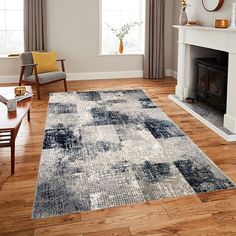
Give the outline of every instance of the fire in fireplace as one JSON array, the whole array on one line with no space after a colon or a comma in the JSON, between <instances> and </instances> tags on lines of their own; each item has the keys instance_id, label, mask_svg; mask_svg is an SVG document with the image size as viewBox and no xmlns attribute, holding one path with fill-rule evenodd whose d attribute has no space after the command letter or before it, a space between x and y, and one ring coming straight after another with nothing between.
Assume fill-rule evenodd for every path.
<instances>
[{"instance_id":1,"label":"fire in fireplace","mask_svg":"<svg viewBox=\"0 0 236 236\"><path fill-rule=\"evenodd\" d=\"M220 61L216 58L196 58L195 63L197 70L197 86L196 88L197 100L208 104L223 112L227 111L226 110L227 88L228 64L227 60Z\"/></svg>"}]
</instances>

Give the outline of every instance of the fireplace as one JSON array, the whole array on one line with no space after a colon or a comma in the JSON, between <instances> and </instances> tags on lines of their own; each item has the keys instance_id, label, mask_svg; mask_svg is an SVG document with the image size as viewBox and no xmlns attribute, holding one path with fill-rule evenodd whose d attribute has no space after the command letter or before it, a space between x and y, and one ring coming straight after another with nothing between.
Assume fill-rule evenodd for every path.
<instances>
[{"instance_id":1,"label":"fireplace","mask_svg":"<svg viewBox=\"0 0 236 236\"><path fill-rule=\"evenodd\" d=\"M196 74L196 79L197 83L196 90L196 96L197 100L208 104L225 113L226 111L227 89L227 75L228 77L227 70L228 70L226 61L224 60L220 61L216 58L195 58Z\"/></svg>"},{"instance_id":2,"label":"fireplace","mask_svg":"<svg viewBox=\"0 0 236 236\"><path fill-rule=\"evenodd\" d=\"M236 31L229 29L219 29L208 27L203 27L173 26L179 30L178 47L178 57L177 80L175 95L170 95L171 99L190 113L218 134L228 141L236 141L236 78ZM189 106L184 102L187 97L200 98L198 99L204 101L203 105L207 107L206 112L212 110L212 106L216 106L220 111L220 120L218 120L217 125L211 120L207 120L203 113L199 115L196 110ZM224 52L227 56L227 63L223 65L212 65L212 62L198 62L198 67L196 64L196 58L201 59L217 58L217 63L219 63L218 57L219 53L217 52ZM198 73L200 73L199 78L195 78ZM210 106L206 105L207 102Z\"/></svg>"}]
</instances>

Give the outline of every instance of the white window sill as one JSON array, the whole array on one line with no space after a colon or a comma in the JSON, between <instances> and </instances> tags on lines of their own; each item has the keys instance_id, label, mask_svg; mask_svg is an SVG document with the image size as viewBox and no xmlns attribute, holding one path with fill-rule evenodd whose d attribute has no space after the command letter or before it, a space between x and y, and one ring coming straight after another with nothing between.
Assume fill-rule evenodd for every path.
<instances>
[{"instance_id":1,"label":"white window sill","mask_svg":"<svg viewBox=\"0 0 236 236\"><path fill-rule=\"evenodd\" d=\"M101 53L97 54L98 57L102 57L106 56L104 57L109 56L144 56L144 54L142 53L122 53L124 54L116 53L111 54L113 53Z\"/></svg>"},{"instance_id":2,"label":"white window sill","mask_svg":"<svg viewBox=\"0 0 236 236\"><path fill-rule=\"evenodd\" d=\"M19 56L12 56L4 55L0 55L0 59L19 59Z\"/></svg>"}]
</instances>

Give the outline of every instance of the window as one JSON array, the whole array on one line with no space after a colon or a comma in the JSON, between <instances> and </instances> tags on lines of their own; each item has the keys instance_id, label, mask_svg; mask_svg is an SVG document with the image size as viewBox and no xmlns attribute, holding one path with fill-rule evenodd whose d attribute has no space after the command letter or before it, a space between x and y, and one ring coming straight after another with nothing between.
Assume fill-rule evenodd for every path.
<instances>
[{"instance_id":1,"label":"window","mask_svg":"<svg viewBox=\"0 0 236 236\"><path fill-rule=\"evenodd\" d=\"M128 34L125 35L123 40L124 46L124 54L143 54L144 50L144 29L145 21L144 23L145 13L145 0L100 0L101 2L100 10L101 18L101 31L100 54L118 54L120 41L114 32L111 28L118 30L126 24L135 25L131 29Z\"/></svg>"},{"instance_id":2,"label":"window","mask_svg":"<svg viewBox=\"0 0 236 236\"><path fill-rule=\"evenodd\" d=\"M0 55L6 55L18 53L23 52L24 47L23 36L23 0L0 0Z\"/></svg>"}]
</instances>

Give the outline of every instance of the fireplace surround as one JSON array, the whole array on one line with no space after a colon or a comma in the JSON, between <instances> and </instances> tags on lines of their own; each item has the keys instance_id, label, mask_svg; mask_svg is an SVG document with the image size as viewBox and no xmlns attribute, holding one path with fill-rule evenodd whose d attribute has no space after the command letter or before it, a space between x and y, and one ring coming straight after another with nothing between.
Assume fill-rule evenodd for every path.
<instances>
[{"instance_id":1,"label":"fireplace surround","mask_svg":"<svg viewBox=\"0 0 236 236\"><path fill-rule=\"evenodd\" d=\"M173 26L179 30L178 49L178 62L177 83L175 96L170 96L170 98L192 114L193 115L222 137L228 141L236 141L236 70L236 30L226 29L218 29L209 27L191 26ZM227 85L226 104L223 122L224 128L230 132L230 135L223 132L216 127L193 112L190 111L189 108L179 101L183 101L185 98L196 94L196 82L194 78L196 75L196 69L193 62L195 58L208 57L212 57L206 50L203 52L202 48L212 49L228 53L228 62Z\"/></svg>"}]
</instances>

